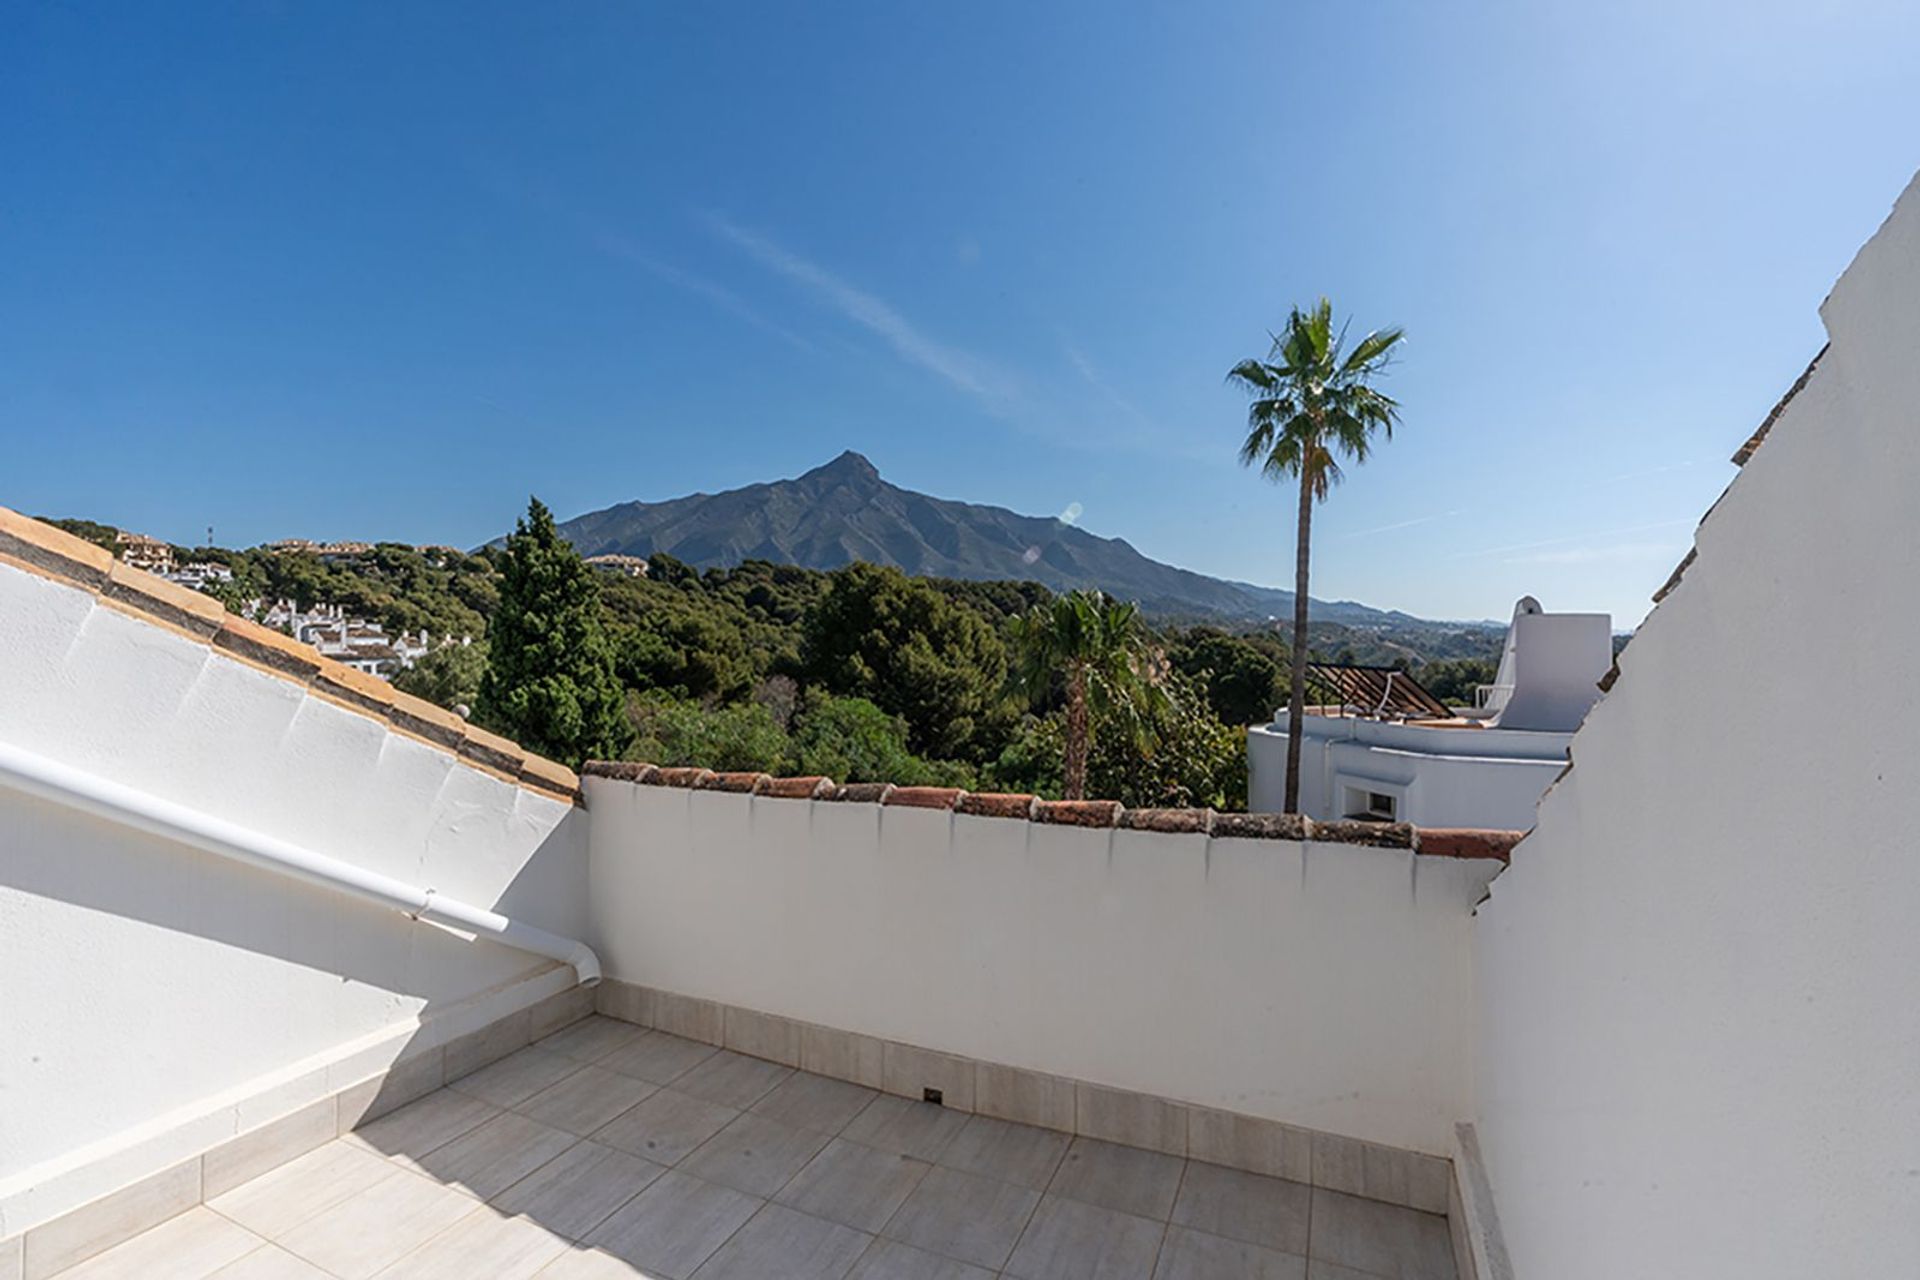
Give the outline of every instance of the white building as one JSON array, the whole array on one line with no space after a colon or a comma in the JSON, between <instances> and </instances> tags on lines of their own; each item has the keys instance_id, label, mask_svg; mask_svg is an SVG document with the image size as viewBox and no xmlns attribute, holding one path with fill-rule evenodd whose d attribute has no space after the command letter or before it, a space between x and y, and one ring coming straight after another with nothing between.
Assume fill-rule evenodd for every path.
<instances>
[{"instance_id":1,"label":"white building","mask_svg":"<svg viewBox=\"0 0 1920 1280\"><path fill-rule=\"evenodd\" d=\"M1301 766L1300 808L1309 818L1407 822L1436 827L1528 829L1540 796L1566 766L1569 741L1600 693L1598 684L1612 665L1610 618L1604 614L1550 614L1529 596L1516 603L1494 685L1482 687L1478 707L1453 716L1429 698L1399 696L1407 678L1384 670L1364 683L1380 697L1356 692L1355 699L1307 709ZM1283 810L1287 737L1284 707L1271 725L1249 727L1249 807L1257 813Z\"/></svg>"}]
</instances>

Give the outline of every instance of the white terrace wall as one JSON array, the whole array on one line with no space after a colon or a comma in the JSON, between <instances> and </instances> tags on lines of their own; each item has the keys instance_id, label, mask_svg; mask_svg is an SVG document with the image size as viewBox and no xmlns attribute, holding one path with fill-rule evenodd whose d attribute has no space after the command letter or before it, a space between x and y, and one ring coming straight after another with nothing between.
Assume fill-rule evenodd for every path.
<instances>
[{"instance_id":1,"label":"white terrace wall","mask_svg":"<svg viewBox=\"0 0 1920 1280\"><path fill-rule=\"evenodd\" d=\"M594 937L609 977L964 1056L1240 1112L1404 1148L1444 1155L1469 1098L1469 912L1498 864L1354 846L1071 827L896 806L754 796L589 778Z\"/></svg>"},{"instance_id":2,"label":"white terrace wall","mask_svg":"<svg viewBox=\"0 0 1920 1280\"><path fill-rule=\"evenodd\" d=\"M1920 685L1913 654L1920 612L1920 183L1844 275L1822 309L1832 345L1697 534L1697 559L1623 653L1621 678L1573 741L1574 770L1541 803L1538 823L1479 913L1478 1133L1508 1251L1521 1280L1633 1280L1644 1277L1887 1277L1920 1275L1920 860L1911 817L1920 789Z\"/></svg>"},{"instance_id":3,"label":"white terrace wall","mask_svg":"<svg viewBox=\"0 0 1920 1280\"><path fill-rule=\"evenodd\" d=\"M421 1031L420 1020L553 966L516 950L480 943L0 787L0 1238L384 1067ZM497 778L187 636L109 606L88 592L0 563L0 740L258 830L579 937L585 926L585 817L569 804ZM277 1087L243 1107L221 1103Z\"/></svg>"}]
</instances>

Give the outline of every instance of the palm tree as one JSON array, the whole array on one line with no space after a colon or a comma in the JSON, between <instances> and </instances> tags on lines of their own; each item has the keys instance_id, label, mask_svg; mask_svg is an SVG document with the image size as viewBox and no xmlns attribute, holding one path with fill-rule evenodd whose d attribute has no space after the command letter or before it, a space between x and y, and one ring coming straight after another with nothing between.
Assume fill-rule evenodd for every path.
<instances>
[{"instance_id":1,"label":"palm tree","mask_svg":"<svg viewBox=\"0 0 1920 1280\"><path fill-rule=\"evenodd\" d=\"M1049 693L1057 676L1065 686L1064 797L1069 800L1084 799L1094 714L1151 701L1159 686L1147 674L1146 634L1135 605L1116 602L1096 590L1076 590L1054 598L1011 620L1015 685L1035 702Z\"/></svg>"},{"instance_id":2,"label":"palm tree","mask_svg":"<svg viewBox=\"0 0 1920 1280\"><path fill-rule=\"evenodd\" d=\"M1299 483L1299 498L1285 796L1285 811L1298 812L1299 778L1306 681L1311 510L1342 477L1339 456L1356 465L1367 461L1375 429L1390 439L1400 406L1369 383L1384 372L1404 334L1399 327L1374 332L1345 351L1345 326L1334 332L1331 303L1323 297L1311 310L1292 309L1283 332L1273 336L1267 360L1246 359L1229 371L1228 380L1249 393L1248 433L1238 455L1243 466L1259 464L1264 475L1275 482L1294 477Z\"/></svg>"}]
</instances>

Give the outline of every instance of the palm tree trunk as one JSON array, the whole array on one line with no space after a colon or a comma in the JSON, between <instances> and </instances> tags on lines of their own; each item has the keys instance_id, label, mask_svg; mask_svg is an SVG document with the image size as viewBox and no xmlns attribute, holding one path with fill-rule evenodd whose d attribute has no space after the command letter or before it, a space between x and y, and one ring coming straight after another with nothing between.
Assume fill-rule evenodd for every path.
<instances>
[{"instance_id":1,"label":"palm tree trunk","mask_svg":"<svg viewBox=\"0 0 1920 1280\"><path fill-rule=\"evenodd\" d=\"M1310 536L1313 495L1311 466L1303 464L1300 470L1300 490L1297 534L1295 595L1292 645L1284 812L1300 813L1299 797L1307 666Z\"/></svg>"},{"instance_id":2,"label":"palm tree trunk","mask_svg":"<svg viewBox=\"0 0 1920 1280\"><path fill-rule=\"evenodd\" d=\"M1085 796L1089 746L1089 725L1085 671L1076 665L1070 669L1067 682L1067 701L1065 716L1064 798L1068 800L1084 800Z\"/></svg>"}]
</instances>

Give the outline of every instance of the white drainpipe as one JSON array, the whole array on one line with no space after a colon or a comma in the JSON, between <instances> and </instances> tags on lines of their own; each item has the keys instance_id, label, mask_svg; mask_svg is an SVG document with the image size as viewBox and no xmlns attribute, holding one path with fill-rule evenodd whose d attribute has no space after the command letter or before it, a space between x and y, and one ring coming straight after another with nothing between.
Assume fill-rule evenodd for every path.
<instances>
[{"instance_id":1,"label":"white drainpipe","mask_svg":"<svg viewBox=\"0 0 1920 1280\"><path fill-rule=\"evenodd\" d=\"M415 919L428 920L490 938L509 946L571 964L581 985L593 986L602 978L599 961L589 946L501 915L224 820L0 742L0 785L83 811L261 869L398 910Z\"/></svg>"}]
</instances>

